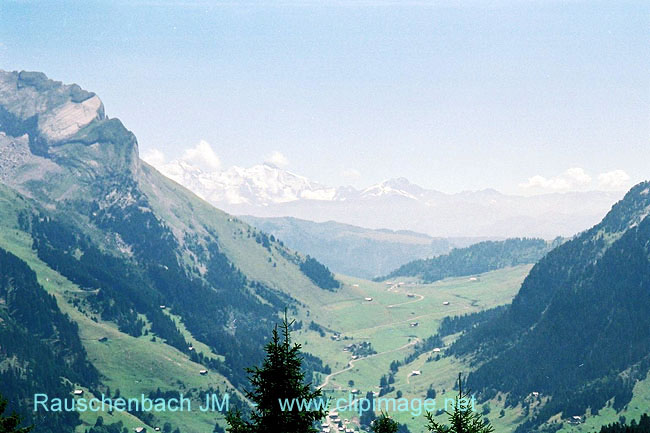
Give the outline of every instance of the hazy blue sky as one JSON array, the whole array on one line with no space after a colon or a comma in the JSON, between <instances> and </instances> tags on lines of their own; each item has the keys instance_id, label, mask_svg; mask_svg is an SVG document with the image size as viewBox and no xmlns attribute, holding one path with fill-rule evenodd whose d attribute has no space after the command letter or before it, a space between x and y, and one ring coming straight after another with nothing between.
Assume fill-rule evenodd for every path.
<instances>
[{"instance_id":1,"label":"hazy blue sky","mask_svg":"<svg viewBox=\"0 0 650 433\"><path fill-rule=\"evenodd\" d=\"M314 0L219 2L185 0L63 1L0 1L0 68L38 70L59 81L75 82L100 94L109 116L120 118L138 137L142 154L157 149L173 160L203 140L211 145L222 166L256 164L279 152L274 159L291 170L327 184L365 186L389 177L403 176L420 185L449 192L490 187L509 192L535 191L520 185L527 182L541 190L622 187L650 176L650 7L648 1L624 2L502 0L484 1L318 1Z\"/></svg>"}]
</instances>

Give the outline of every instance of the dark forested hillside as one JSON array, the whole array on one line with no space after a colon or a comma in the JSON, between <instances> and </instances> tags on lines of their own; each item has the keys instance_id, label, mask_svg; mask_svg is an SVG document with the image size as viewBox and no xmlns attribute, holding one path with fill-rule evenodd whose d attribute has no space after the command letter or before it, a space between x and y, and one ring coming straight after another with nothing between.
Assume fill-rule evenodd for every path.
<instances>
[{"instance_id":1,"label":"dark forested hillside","mask_svg":"<svg viewBox=\"0 0 650 433\"><path fill-rule=\"evenodd\" d=\"M38 283L35 274L26 263L0 247L0 394L10 397L9 411L22 409L33 397L34 393L43 393L53 396L67 397L72 390L71 382L93 388L98 384L98 372L89 362L77 332L77 326L61 313L54 299ZM21 410L24 415L26 424L37 423L39 433L57 433L70 430L79 423L79 415L75 412L61 412L49 414L38 414Z\"/></svg>"},{"instance_id":2,"label":"dark forested hillside","mask_svg":"<svg viewBox=\"0 0 650 433\"><path fill-rule=\"evenodd\" d=\"M332 290L340 287L340 283L336 280L330 270L324 265L319 262L315 259L309 256L300 265L300 270L318 286L324 289Z\"/></svg>"},{"instance_id":3,"label":"dark forested hillside","mask_svg":"<svg viewBox=\"0 0 650 433\"><path fill-rule=\"evenodd\" d=\"M89 293L83 301L89 309L103 319L115 322L121 331L137 337L142 335L145 323L138 316L143 314L151 324L151 330L170 345L189 354L187 343L169 316L161 312L160 305L166 305L171 312L182 317L190 330L216 351L228 353L225 363L214 360L210 365L229 377L235 385L244 380L244 367L249 359L256 359L260 353L259 341L263 341L266 321L285 305L286 299L270 297L271 305L262 303L249 291L247 279L220 252L216 244L210 244L200 253L206 256L206 281L193 277L189 271L181 266L175 254L178 245L168 229L149 212L143 212L136 205L132 208L113 210L110 217L97 223L106 230L118 233L133 246L134 256L131 260L102 252L88 236L81 235L77 228L56 218L40 214L22 215L23 229L30 231L34 240L33 245L40 259ZM214 324L225 323L233 316L241 320L236 332ZM256 287L262 291L264 286L257 283Z\"/></svg>"},{"instance_id":4,"label":"dark forested hillside","mask_svg":"<svg viewBox=\"0 0 650 433\"><path fill-rule=\"evenodd\" d=\"M512 304L504 313L470 331L452 346L451 352L458 356L470 356L479 368L468 377L469 387L482 392L485 399L500 391L509 393L507 402L514 406L532 392L539 392L551 399L530 420L519 428L520 433L531 431L552 416L561 412L565 417L584 414L589 407L593 414L610 402L616 410L622 409L630 400L634 383L646 375L650 366L650 192L650 183L646 182L634 187L597 226L550 252L533 267Z\"/></svg>"},{"instance_id":5,"label":"dark forested hillside","mask_svg":"<svg viewBox=\"0 0 650 433\"><path fill-rule=\"evenodd\" d=\"M638 422L636 420L632 420L627 426L624 422L619 422L609 425L603 426L600 431L594 433L650 433L650 416L647 414L643 414Z\"/></svg>"},{"instance_id":6,"label":"dark forested hillside","mask_svg":"<svg viewBox=\"0 0 650 433\"><path fill-rule=\"evenodd\" d=\"M449 277L477 274L515 265L534 263L542 257L554 246L558 245L562 240L557 239L551 243L540 239L515 238L502 241L484 241L465 248L453 249L450 253L429 259L413 261L402 266L386 276L376 279L381 280L408 276L421 278L425 282L433 282Z\"/></svg>"}]
</instances>

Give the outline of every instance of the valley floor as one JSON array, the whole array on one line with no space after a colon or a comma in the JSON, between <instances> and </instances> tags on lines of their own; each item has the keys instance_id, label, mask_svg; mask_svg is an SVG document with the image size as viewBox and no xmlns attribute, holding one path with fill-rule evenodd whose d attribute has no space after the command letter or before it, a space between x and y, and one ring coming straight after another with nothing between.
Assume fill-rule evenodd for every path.
<instances>
[{"instance_id":1,"label":"valley floor","mask_svg":"<svg viewBox=\"0 0 650 433\"><path fill-rule=\"evenodd\" d=\"M443 317L468 314L509 303L517 292L531 265L523 265L487 273L476 277L451 278L431 284L420 284L414 281L405 280L378 283L357 279L340 277L346 286L338 293L324 296L318 309L312 307L307 323L312 320L327 330L324 337L303 327L294 337L303 344L304 351L315 354L331 367L332 373L319 379L319 383L326 395L334 400L341 398L348 400L351 392L356 391L354 395L363 398L367 392L379 392L380 377L389 374L391 361L401 361L412 352L415 344L436 333ZM389 398L400 395L410 400L424 400L430 385L438 392L436 403L441 407L445 398L453 397L453 386L459 372L468 373L469 367L454 359L443 357L436 361L431 360L433 354L430 350L399 369L395 375L394 390L382 397ZM392 414L399 421L408 425L413 433L424 429L424 414L417 416L410 412ZM355 356L347 347L368 341L375 353ZM510 431L513 419L493 420L499 431ZM350 427L359 422L359 414L343 410L340 418L351 420ZM444 339L446 347L455 336Z\"/></svg>"}]
</instances>

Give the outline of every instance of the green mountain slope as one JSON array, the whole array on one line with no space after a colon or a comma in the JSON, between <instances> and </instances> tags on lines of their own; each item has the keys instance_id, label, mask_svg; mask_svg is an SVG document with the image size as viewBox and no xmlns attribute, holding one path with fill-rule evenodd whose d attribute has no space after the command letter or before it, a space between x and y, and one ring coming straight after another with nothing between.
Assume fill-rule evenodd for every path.
<instances>
[{"instance_id":1,"label":"green mountain slope","mask_svg":"<svg viewBox=\"0 0 650 433\"><path fill-rule=\"evenodd\" d=\"M212 371L206 376L198 375L199 370L206 368L202 361L183 351L173 348L151 330L151 323L146 322L144 335L135 337L119 330L117 323L94 313L83 301L91 293L81 288L39 259L30 234L20 229L26 212L37 212L36 204L0 185L0 245L11 250L33 270L39 282L47 291L45 297L54 296L59 309L75 323L88 359L99 372L99 383L95 385L84 380L74 383L76 389L86 389L85 396L99 396L103 393L113 395L120 391L122 396L135 397L157 390L194 393L195 404L199 404L198 393L213 390L229 391L234 392L232 401L236 404L241 404L238 394L228 380L216 371ZM73 431L78 422L82 422L75 430L82 432L90 425L94 425L98 416L102 416L107 424L121 423L130 430L142 426L152 427L168 422L190 432L211 431L216 419L224 419L219 414L195 412L169 413L156 413L154 417L126 413L82 412L80 417L69 417L53 431L62 432ZM219 358L210 348L191 337L177 316L169 315L178 326L180 332L194 347L196 351L214 358ZM30 394L17 402L15 392L8 388L3 388L4 381L0 386L0 393L10 397L17 405L21 413L32 419ZM53 397L69 397L68 392L62 393L49 387L36 374L33 386ZM35 420L36 431L47 431L50 413ZM36 346L34 336L29 335L30 339L14 341L16 348Z\"/></svg>"},{"instance_id":2,"label":"green mountain slope","mask_svg":"<svg viewBox=\"0 0 650 433\"><path fill-rule=\"evenodd\" d=\"M309 314L304 305L317 302L324 289L316 285L326 280L330 290L334 276L322 267L323 280L303 270L308 259L282 245L273 238L216 209L169 180L138 159L136 138L116 119L107 118L99 97L74 85L68 86L47 79L43 74L0 72L0 177L2 197L0 247L23 259L45 288L55 296L59 307L80 325L78 330L91 361L100 373L100 383L79 379L79 386L105 391L108 386L137 393L155 391L158 384L170 391L182 387L225 390L245 383L244 368L260 360L264 341L279 312L288 306L298 318ZM205 431L206 418L198 416L199 422L186 420L185 431ZM136 413L134 418L119 419L127 425L155 421ZM194 378L202 368L210 370L210 378ZM107 345L123 351L106 353ZM76 420L69 420L66 427L73 428ZM171 371L180 375L173 381Z\"/></svg>"},{"instance_id":3,"label":"green mountain slope","mask_svg":"<svg viewBox=\"0 0 650 433\"><path fill-rule=\"evenodd\" d=\"M646 377L650 364L650 210L650 182L645 182L634 187L607 215L601 223L550 252L533 267L512 304L501 316L472 330L452 347L452 352L459 356L470 356L479 368L468 377L469 385L489 399L498 392L508 393L507 404L515 406L534 391L544 396L544 403L531 412L531 420L519 427L520 432L532 431L553 417L560 419L583 415L588 411L593 414L606 406L620 412L631 401L635 384Z\"/></svg>"},{"instance_id":4,"label":"green mountain slope","mask_svg":"<svg viewBox=\"0 0 650 433\"><path fill-rule=\"evenodd\" d=\"M550 243L541 239L515 238L501 241L485 241L463 248L456 248L447 254L423 260L415 260L402 266L385 276L377 278L378 281L399 277L416 277L426 282L433 282L449 277L473 275L511 266L535 263L562 240L559 238Z\"/></svg>"},{"instance_id":5,"label":"green mountain slope","mask_svg":"<svg viewBox=\"0 0 650 433\"><path fill-rule=\"evenodd\" d=\"M39 285L35 274L26 263L0 247L0 393L12 396L13 406L8 409L20 409L37 393L52 395L69 395L72 391L71 384L82 382L92 387L98 385L99 373L90 363L78 335L77 325L69 320L59 309L54 298ZM48 432L62 431L68 426L78 422L79 415L75 412L61 412L50 414L27 412L25 423L39 424L39 431ZM29 341L31 344L15 344L20 341Z\"/></svg>"}]
</instances>

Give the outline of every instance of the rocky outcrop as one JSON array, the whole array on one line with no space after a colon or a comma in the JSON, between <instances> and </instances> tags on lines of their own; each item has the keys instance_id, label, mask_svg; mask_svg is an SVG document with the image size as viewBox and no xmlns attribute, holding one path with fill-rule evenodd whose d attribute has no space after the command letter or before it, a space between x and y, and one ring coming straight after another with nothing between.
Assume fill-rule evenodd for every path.
<instances>
[{"instance_id":1,"label":"rocky outcrop","mask_svg":"<svg viewBox=\"0 0 650 433\"><path fill-rule=\"evenodd\" d=\"M68 127L64 123L77 124L77 129L88 124L95 119L101 119L105 117L103 104L94 93L85 91L75 84L65 85L57 81L50 80L41 72L12 72L0 71L0 104L4 109L18 120L24 122L31 118L38 118L40 127L40 117L51 118L53 113L59 114L58 121L62 122L58 129L64 130ZM51 121L42 124L48 128L52 127ZM61 118L62 111L68 114Z\"/></svg>"},{"instance_id":2,"label":"rocky outcrop","mask_svg":"<svg viewBox=\"0 0 650 433\"><path fill-rule=\"evenodd\" d=\"M0 131L0 182L10 185L22 184L30 181L42 179L51 173L60 172L61 170L54 162L46 158L40 157L31 153L27 135L19 137L11 137Z\"/></svg>"},{"instance_id":3,"label":"rocky outcrop","mask_svg":"<svg viewBox=\"0 0 650 433\"><path fill-rule=\"evenodd\" d=\"M74 136L80 129L89 124L94 120L102 118L98 115L102 109L102 102L96 95L79 103L70 101L56 108L50 112L43 113L43 115L39 116L38 125L39 130L50 142L61 142Z\"/></svg>"},{"instance_id":4,"label":"rocky outcrop","mask_svg":"<svg viewBox=\"0 0 650 433\"><path fill-rule=\"evenodd\" d=\"M137 138L116 119L108 119L105 115L103 103L96 94L84 90L76 84L68 85L48 79L42 72L10 72L0 71L0 179L27 195L49 196L53 201L74 197L75 191L81 191L80 184L92 185L98 178L133 178L139 169ZM53 184L66 185L65 189L54 190Z\"/></svg>"}]
</instances>

